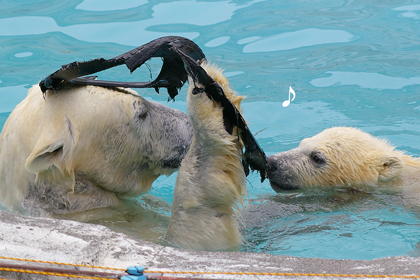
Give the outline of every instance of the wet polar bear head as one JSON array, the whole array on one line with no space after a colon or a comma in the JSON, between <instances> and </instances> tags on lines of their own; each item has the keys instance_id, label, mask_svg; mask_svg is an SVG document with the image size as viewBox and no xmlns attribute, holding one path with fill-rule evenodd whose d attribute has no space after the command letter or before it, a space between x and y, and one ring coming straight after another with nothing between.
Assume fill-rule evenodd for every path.
<instances>
[{"instance_id":1,"label":"wet polar bear head","mask_svg":"<svg viewBox=\"0 0 420 280\"><path fill-rule=\"evenodd\" d=\"M148 191L153 181L162 174L170 174L177 170L191 143L193 129L188 117L185 113L155 102L147 101L132 90L113 89L93 86L68 86L57 91L49 90L43 95L38 84L29 90L28 95L13 111L4 125L0 138L0 203L10 209L35 215L65 214L118 205L121 198L135 197Z\"/></svg>"},{"instance_id":2,"label":"wet polar bear head","mask_svg":"<svg viewBox=\"0 0 420 280\"><path fill-rule=\"evenodd\" d=\"M276 192L289 189L296 189L322 186L323 187L350 186L355 187L388 185L386 186L405 185L412 185L420 179L420 161L396 150L385 141L374 137L369 134L355 128L345 127L335 127L326 130L310 138L303 139L297 148L267 157L270 168L268 176L272 187Z\"/></svg>"}]
</instances>

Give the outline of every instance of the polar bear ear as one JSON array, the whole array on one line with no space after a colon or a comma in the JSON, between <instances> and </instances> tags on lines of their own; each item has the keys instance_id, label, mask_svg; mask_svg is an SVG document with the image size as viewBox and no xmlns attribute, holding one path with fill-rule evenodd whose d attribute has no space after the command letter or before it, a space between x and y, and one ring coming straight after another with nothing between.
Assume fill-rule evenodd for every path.
<instances>
[{"instance_id":1,"label":"polar bear ear","mask_svg":"<svg viewBox=\"0 0 420 280\"><path fill-rule=\"evenodd\" d=\"M38 173L49 169L55 166L64 175L65 170L70 171L72 170L72 164L74 148L78 140L79 134L77 130L73 126L70 120L65 116L64 122L64 126L62 126L58 129L47 129L46 135L38 140L38 142L26 160L25 166L26 170L32 173Z\"/></svg>"},{"instance_id":2,"label":"polar bear ear","mask_svg":"<svg viewBox=\"0 0 420 280\"><path fill-rule=\"evenodd\" d=\"M385 181L390 180L397 177L402 173L404 166L404 162L399 158L394 156L384 157L381 168L379 171L379 180Z\"/></svg>"},{"instance_id":3,"label":"polar bear ear","mask_svg":"<svg viewBox=\"0 0 420 280\"><path fill-rule=\"evenodd\" d=\"M63 151L64 143L61 141L57 141L50 144L44 145L40 147L35 147L34 149L27 159L25 165L26 170L32 173L37 173L46 170L55 165L55 166L59 167L59 162L63 155Z\"/></svg>"}]
</instances>

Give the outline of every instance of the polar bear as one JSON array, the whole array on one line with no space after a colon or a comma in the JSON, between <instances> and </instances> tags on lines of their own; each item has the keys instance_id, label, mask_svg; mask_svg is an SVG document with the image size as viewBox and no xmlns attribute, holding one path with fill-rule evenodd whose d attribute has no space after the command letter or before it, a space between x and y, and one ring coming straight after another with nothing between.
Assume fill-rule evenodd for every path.
<instances>
[{"instance_id":1,"label":"polar bear","mask_svg":"<svg viewBox=\"0 0 420 280\"><path fill-rule=\"evenodd\" d=\"M126 198L138 196L150 190L153 181L162 174L168 175L177 170L190 145L193 132L189 116L180 111L155 102L147 101L132 90L115 89L101 87L69 85L58 91L48 90L43 94L37 84L30 89L26 98L16 107L7 120L0 135L0 203L9 209L32 215L48 216L79 212L97 208L117 206Z\"/></svg>"},{"instance_id":2,"label":"polar bear","mask_svg":"<svg viewBox=\"0 0 420 280\"><path fill-rule=\"evenodd\" d=\"M240 210L247 196L246 175L248 166L265 174L265 154L260 149L240 114L240 104L244 97L236 95L220 69L205 62L200 66L189 68L190 83L187 99L187 105L190 118L182 112L154 102L146 101L131 90L69 85L58 92L47 90L44 96L38 85L31 88L26 99L19 104L7 120L0 137L0 202L11 210L37 215L72 218L71 213L78 214L87 210L118 206L127 198L136 197L149 190L153 181L161 174L170 174L180 167L175 188L172 212L165 239L171 244L179 247L197 250L221 250L237 248L243 243L239 225L241 218Z\"/></svg>"},{"instance_id":3,"label":"polar bear","mask_svg":"<svg viewBox=\"0 0 420 280\"><path fill-rule=\"evenodd\" d=\"M238 221L240 217L239 211L247 194L245 179L250 169L260 171L262 182L266 177L267 163L265 154L254 138L240 112L240 104L243 98L234 93L221 69L209 65L202 52L193 42L181 37L164 37L109 60L100 58L85 62L75 62L65 65L30 89L27 98L18 105L6 122L0 137L0 202L10 209L34 215L48 215L71 218L73 213L82 214L88 210L122 206L127 198L136 197L149 190L153 181L161 174L171 174L181 165L177 179L171 216L166 237L171 244L185 248L200 250L218 250L238 247L242 242ZM153 82L129 83L97 80L93 77L82 77L123 64L133 71L151 57L163 57L162 71ZM190 116L162 105L144 100L133 91L110 87L124 86L167 88L171 98L175 97L188 76L190 84L188 92L187 105Z\"/></svg>"},{"instance_id":4,"label":"polar bear","mask_svg":"<svg viewBox=\"0 0 420 280\"><path fill-rule=\"evenodd\" d=\"M247 195L246 182L246 177L241 160L243 156L242 152L243 142L237 127L229 128L227 121L236 122L236 120L226 120L224 102L218 102L215 95L224 94L239 111L243 96L237 96L230 87L229 83L218 68L205 63L195 69L190 69L190 84L187 97L187 106L194 130L194 134L190 148L180 167L175 188L174 198L171 218L165 238L173 245L194 250L218 250L235 248L242 244L242 239L239 229L240 214L239 209L244 203L244 199ZM222 90L212 95L208 92L217 88Z\"/></svg>"},{"instance_id":5,"label":"polar bear","mask_svg":"<svg viewBox=\"0 0 420 280\"><path fill-rule=\"evenodd\" d=\"M303 139L297 148L269 156L267 159L269 166L268 178L273 189L277 192L290 189L308 188L318 186L328 187L349 186L360 189L384 187L397 189L402 187L405 197L418 196L420 187L420 159L409 156L397 150L386 141L375 137L358 129L350 127L332 127L310 138Z\"/></svg>"}]
</instances>

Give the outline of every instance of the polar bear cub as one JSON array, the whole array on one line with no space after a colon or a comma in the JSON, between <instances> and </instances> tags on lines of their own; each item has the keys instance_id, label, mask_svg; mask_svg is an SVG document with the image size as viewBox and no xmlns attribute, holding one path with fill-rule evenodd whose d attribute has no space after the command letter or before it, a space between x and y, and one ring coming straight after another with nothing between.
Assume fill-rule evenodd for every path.
<instances>
[{"instance_id":1,"label":"polar bear cub","mask_svg":"<svg viewBox=\"0 0 420 280\"><path fill-rule=\"evenodd\" d=\"M368 187L402 188L404 194L407 198L420 196L420 159L405 154L401 151L396 150L387 142L355 128L347 127L332 127L310 138L304 139L297 148L270 156L267 159L270 169L268 175L272 188L277 192L287 189L309 188L319 186L327 187L348 186L362 189Z\"/></svg>"},{"instance_id":2,"label":"polar bear cub","mask_svg":"<svg viewBox=\"0 0 420 280\"><path fill-rule=\"evenodd\" d=\"M242 239L239 229L238 220L239 206L244 204L244 198L247 194L244 169L241 162L243 144L235 128L229 133L223 117L223 106L210 97L206 89L207 84L215 82L219 85L228 99L238 108L244 97L235 95L221 70L204 62L197 72L190 73L187 101L188 110L194 130L194 134L190 148L180 167L176 184L171 218L166 237L171 244L181 247L198 250L216 250L234 248L242 243Z\"/></svg>"}]
</instances>

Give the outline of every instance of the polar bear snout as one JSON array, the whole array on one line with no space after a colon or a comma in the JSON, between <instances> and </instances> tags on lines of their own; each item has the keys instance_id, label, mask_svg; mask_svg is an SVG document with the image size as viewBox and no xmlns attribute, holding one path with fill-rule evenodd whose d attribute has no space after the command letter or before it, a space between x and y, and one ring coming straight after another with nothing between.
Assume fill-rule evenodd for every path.
<instances>
[{"instance_id":1,"label":"polar bear snout","mask_svg":"<svg viewBox=\"0 0 420 280\"><path fill-rule=\"evenodd\" d=\"M286 190L292 190L299 189L299 187L296 183L296 177L294 173L289 167L288 162L283 153L278 154L267 157L267 163L269 167L267 175L272 189L276 192L280 192Z\"/></svg>"},{"instance_id":2,"label":"polar bear snout","mask_svg":"<svg viewBox=\"0 0 420 280\"><path fill-rule=\"evenodd\" d=\"M164 169L177 169L180 167L182 160L185 156L188 151L189 147L190 147L191 141L185 141L186 143L182 145L176 146L172 148L172 155L167 155L159 161L158 162L159 165Z\"/></svg>"}]
</instances>

